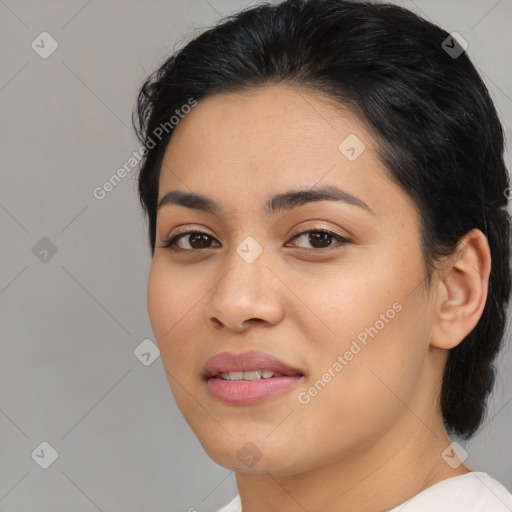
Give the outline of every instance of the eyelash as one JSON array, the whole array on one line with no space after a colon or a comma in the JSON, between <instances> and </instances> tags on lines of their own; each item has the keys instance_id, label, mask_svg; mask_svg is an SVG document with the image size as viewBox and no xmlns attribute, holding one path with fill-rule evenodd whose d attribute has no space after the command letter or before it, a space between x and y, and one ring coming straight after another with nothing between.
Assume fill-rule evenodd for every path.
<instances>
[{"instance_id":1,"label":"eyelash","mask_svg":"<svg viewBox=\"0 0 512 512\"><path fill-rule=\"evenodd\" d=\"M349 243L349 240L331 231L324 228L320 228L316 229L312 229L300 232L292 236L291 240L293 240L307 234L316 233L320 233L327 234L339 240L338 243L327 247L318 249L316 248L300 248L307 250L305 251L322 252L332 250L335 248L339 248ZM162 247L176 252L193 252L211 249L210 247L203 249L185 249L173 247L180 238L192 235L203 235L215 240L212 236L205 232L199 231L189 231L177 234L165 241Z\"/></svg>"}]
</instances>

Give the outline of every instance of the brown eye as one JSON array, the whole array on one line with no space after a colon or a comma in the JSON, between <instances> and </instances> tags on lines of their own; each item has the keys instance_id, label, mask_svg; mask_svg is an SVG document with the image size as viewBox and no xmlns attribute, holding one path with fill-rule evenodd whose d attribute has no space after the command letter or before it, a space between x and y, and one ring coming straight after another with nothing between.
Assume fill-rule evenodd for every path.
<instances>
[{"instance_id":1,"label":"brown eye","mask_svg":"<svg viewBox=\"0 0 512 512\"><path fill-rule=\"evenodd\" d=\"M182 250L186 251L206 249L211 247L211 242L216 239L205 233L194 231L189 231L191 232L182 233L172 237L164 244L164 248L169 248L173 250ZM186 247L177 244L183 240Z\"/></svg>"},{"instance_id":2,"label":"brown eye","mask_svg":"<svg viewBox=\"0 0 512 512\"><path fill-rule=\"evenodd\" d=\"M317 249L321 250L324 249L328 249L335 244L331 243L333 239L337 240L338 245L343 245L350 242L342 237L328 230L324 229L316 229L314 230L309 230L298 234L294 236L292 240L298 240L302 239L312 246L312 250ZM310 249L310 246L305 248Z\"/></svg>"},{"instance_id":3,"label":"brown eye","mask_svg":"<svg viewBox=\"0 0 512 512\"><path fill-rule=\"evenodd\" d=\"M163 247L176 251L193 251L211 248L213 241L217 241L213 237L205 233L197 231L191 231L179 234L172 237L165 243ZM311 247L304 247L309 250L327 250L335 245L344 245L350 242L337 234L325 229L315 229L302 232L294 236L291 240L297 240L304 239ZM287 247L292 246L288 242Z\"/></svg>"}]
</instances>

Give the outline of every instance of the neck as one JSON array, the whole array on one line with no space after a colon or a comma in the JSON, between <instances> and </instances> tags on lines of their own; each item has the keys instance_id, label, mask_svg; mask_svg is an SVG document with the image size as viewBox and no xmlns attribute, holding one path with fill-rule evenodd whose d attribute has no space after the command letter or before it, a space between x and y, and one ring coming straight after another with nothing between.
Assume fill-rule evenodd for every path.
<instances>
[{"instance_id":1,"label":"neck","mask_svg":"<svg viewBox=\"0 0 512 512\"><path fill-rule=\"evenodd\" d=\"M269 470L259 473L237 473L236 478L244 512L321 512L346 512L356 510L368 512L379 512L392 509L427 488L440 481L467 473L468 469L462 465L454 470L440 455L450 443L441 421L429 426L410 413L405 415L401 425L397 425L377 441L353 454L320 467L311 468L298 474L278 475Z\"/></svg>"}]
</instances>

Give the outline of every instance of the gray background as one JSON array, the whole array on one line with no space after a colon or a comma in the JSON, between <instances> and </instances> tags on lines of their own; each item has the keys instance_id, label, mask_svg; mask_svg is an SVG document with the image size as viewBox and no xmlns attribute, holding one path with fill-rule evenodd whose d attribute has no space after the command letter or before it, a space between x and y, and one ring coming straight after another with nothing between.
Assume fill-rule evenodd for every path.
<instances>
[{"instance_id":1,"label":"gray background","mask_svg":"<svg viewBox=\"0 0 512 512\"><path fill-rule=\"evenodd\" d=\"M131 112L140 83L166 56L220 18L252 3L239 0L102 1L98 0L0 0L0 157L1 165L0 210L0 337L0 511L186 511L192 506L199 512L216 510L236 494L234 474L210 461L180 415L167 384L160 357L146 367L133 353L144 338L153 339L146 309L146 282L150 265L145 226L136 195L135 169L102 200L95 199L91 191L105 182L139 147L130 127ZM483 74L510 137L512 113L511 44L512 0L419 1L397 2L463 36L469 43L468 53ZM512 490L512 414L511 351L506 348L500 359L500 376L489 407L489 419L480 433L466 446L469 467L488 472ZM30 455L45 440L58 451L58 459L47 469L42 469ZM50 33L60 46L44 60L30 46L44 30ZM47 240L46 236L57 250L53 256ZM40 460L50 455L39 448Z\"/></svg>"}]
</instances>

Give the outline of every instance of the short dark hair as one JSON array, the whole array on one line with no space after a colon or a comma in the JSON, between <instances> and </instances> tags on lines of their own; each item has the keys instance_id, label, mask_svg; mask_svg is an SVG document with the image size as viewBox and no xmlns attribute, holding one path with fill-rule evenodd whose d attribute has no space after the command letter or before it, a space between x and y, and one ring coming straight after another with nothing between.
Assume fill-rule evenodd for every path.
<instances>
[{"instance_id":1,"label":"short dark hair","mask_svg":"<svg viewBox=\"0 0 512 512\"><path fill-rule=\"evenodd\" d=\"M350 0L287 0L277 5L264 4L238 12L205 31L169 58L147 79L140 91L133 120L138 137L147 149L139 174L139 193L142 206L148 217L150 247L154 255L159 174L164 152L173 130L169 130L155 142L154 132L191 98L197 100L216 93L233 92L271 84L286 83L303 89L326 94L349 108L365 121L378 144L378 154L393 181L412 198L421 218L421 236L425 265L425 286L430 290L431 274L440 258L452 254L462 236L474 228L481 230L488 239L492 261L487 300L479 322L460 344L450 351L443 378L440 404L446 429L450 433L468 440L483 422L487 398L493 386L496 373L494 362L505 335L507 305L511 290L510 248L511 220L507 207L511 181L503 158L504 144L503 129L485 85L465 52L455 58L441 45L451 35L434 24L397 5ZM449 38L450 47L459 43Z\"/></svg>"}]
</instances>

